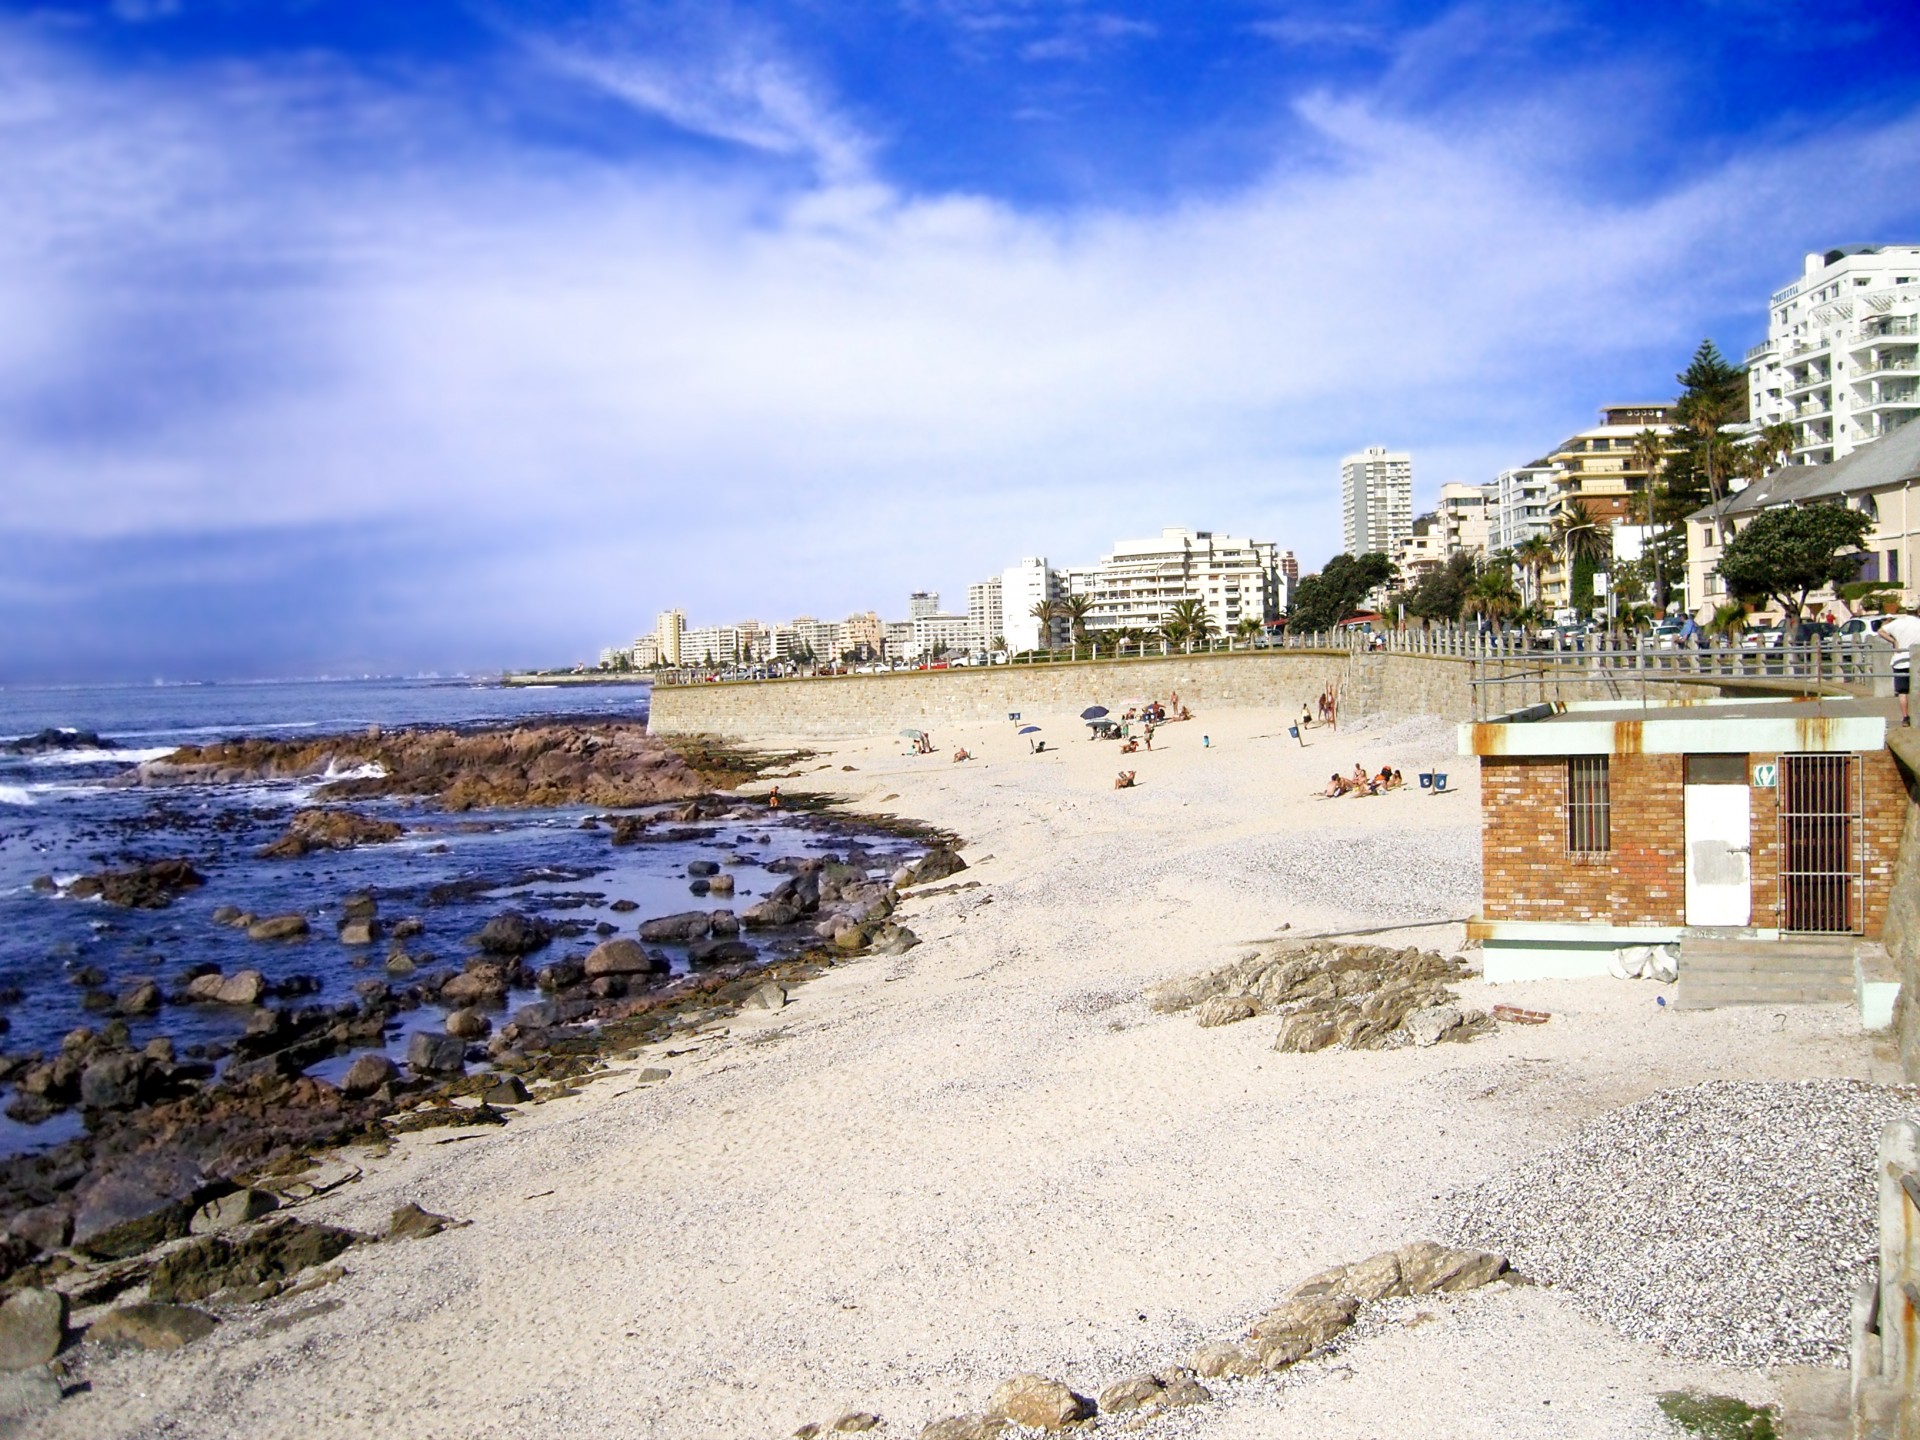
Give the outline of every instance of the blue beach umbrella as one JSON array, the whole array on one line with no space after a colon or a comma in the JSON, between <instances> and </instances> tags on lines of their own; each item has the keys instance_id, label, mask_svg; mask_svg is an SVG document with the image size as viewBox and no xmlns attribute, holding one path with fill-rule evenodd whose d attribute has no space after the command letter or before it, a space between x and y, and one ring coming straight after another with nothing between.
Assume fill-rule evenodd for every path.
<instances>
[{"instance_id":1,"label":"blue beach umbrella","mask_svg":"<svg viewBox=\"0 0 1920 1440\"><path fill-rule=\"evenodd\" d=\"M1016 734L1024 735L1038 733L1040 732L1041 727L1033 725L1020 727Z\"/></svg>"},{"instance_id":2,"label":"blue beach umbrella","mask_svg":"<svg viewBox=\"0 0 1920 1440\"><path fill-rule=\"evenodd\" d=\"M1080 716L1084 720L1092 721L1106 717L1111 712L1105 707L1096 705L1082 711Z\"/></svg>"}]
</instances>

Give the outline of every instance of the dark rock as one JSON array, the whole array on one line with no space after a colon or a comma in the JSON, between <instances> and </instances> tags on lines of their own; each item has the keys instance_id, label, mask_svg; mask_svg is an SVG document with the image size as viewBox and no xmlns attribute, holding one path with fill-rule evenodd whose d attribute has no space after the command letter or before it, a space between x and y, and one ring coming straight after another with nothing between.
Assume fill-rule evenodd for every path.
<instances>
[{"instance_id":1,"label":"dark rock","mask_svg":"<svg viewBox=\"0 0 1920 1440\"><path fill-rule=\"evenodd\" d=\"M165 1351L178 1349L211 1333L219 1323L213 1315L195 1307L150 1301L138 1303L112 1311L89 1327L86 1333L90 1342L108 1346L130 1346L145 1350Z\"/></svg>"},{"instance_id":2,"label":"dark rock","mask_svg":"<svg viewBox=\"0 0 1920 1440\"><path fill-rule=\"evenodd\" d=\"M395 939L402 940L422 934L425 929L424 921L417 917L409 917L397 922L393 928L392 934Z\"/></svg>"},{"instance_id":3,"label":"dark rock","mask_svg":"<svg viewBox=\"0 0 1920 1440\"><path fill-rule=\"evenodd\" d=\"M714 939L696 941L687 948L689 965L700 968L751 962L758 954L752 944L732 939Z\"/></svg>"},{"instance_id":4,"label":"dark rock","mask_svg":"<svg viewBox=\"0 0 1920 1440\"><path fill-rule=\"evenodd\" d=\"M527 1088L518 1076L509 1074L501 1076L483 1092L482 1099L485 1104L494 1106L524 1103L531 1097Z\"/></svg>"},{"instance_id":5,"label":"dark rock","mask_svg":"<svg viewBox=\"0 0 1920 1440\"><path fill-rule=\"evenodd\" d=\"M48 727L32 735L0 744L0 754L25 755L40 755L79 750L110 750L119 748L115 742L89 730Z\"/></svg>"},{"instance_id":6,"label":"dark rock","mask_svg":"<svg viewBox=\"0 0 1920 1440\"><path fill-rule=\"evenodd\" d=\"M467 1040L485 1038L492 1030L491 1020L477 1008L467 1007L452 1011L445 1018L444 1025L448 1034Z\"/></svg>"},{"instance_id":7,"label":"dark rock","mask_svg":"<svg viewBox=\"0 0 1920 1440\"><path fill-rule=\"evenodd\" d=\"M641 922L638 933L642 940L654 942L685 943L705 936L710 932L711 918L708 911L688 911Z\"/></svg>"},{"instance_id":8,"label":"dark rock","mask_svg":"<svg viewBox=\"0 0 1920 1440\"><path fill-rule=\"evenodd\" d=\"M310 1266L324 1264L364 1238L354 1231L290 1218L271 1223L237 1241L217 1235L203 1236L164 1256L155 1267L149 1282L149 1298L165 1302L201 1300L227 1289L278 1284Z\"/></svg>"},{"instance_id":9,"label":"dark rock","mask_svg":"<svg viewBox=\"0 0 1920 1440\"><path fill-rule=\"evenodd\" d=\"M720 867L717 862L702 860L697 860L688 863L686 867L686 874L691 877L710 877L719 873Z\"/></svg>"},{"instance_id":10,"label":"dark rock","mask_svg":"<svg viewBox=\"0 0 1920 1440\"><path fill-rule=\"evenodd\" d=\"M638 909L637 902L622 898L612 902L608 908L615 913L629 913Z\"/></svg>"},{"instance_id":11,"label":"dark rock","mask_svg":"<svg viewBox=\"0 0 1920 1440\"><path fill-rule=\"evenodd\" d=\"M103 1056L90 1062L80 1076L80 1099L84 1107L95 1110L115 1110L131 1108L139 1103L145 1066L144 1058L136 1054L122 1052Z\"/></svg>"},{"instance_id":12,"label":"dark rock","mask_svg":"<svg viewBox=\"0 0 1920 1440\"><path fill-rule=\"evenodd\" d=\"M569 959L556 962L541 969L535 977L538 988L550 992L570 987L579 983L586 976L581 961Z\"/></svg>"},{"instance_id":13,"label":"dark rock","mask_svg":"<svg viewBox=\"0 0 1920 1440\"><path fill-rule=\"evenodd\" d=\"M178 893L204 885L205 879L186 859L167 859L79 878L69 888L69 894L81 898L97 895L107 903L121 907L157 909L166 908Z\"/></svg>"},{"instance_id":14,"label":"dark rock","mask_svg":"<svg viewBox=\"0 0 1920 1440\"><path fill-rule=\"evenodd\" d=\"M396 1080L399 1075L398 1069L386 1055L378 1053L368 1053L359 1056L350 1064L342 1078L341 1087L349 1096L367 1095Z\"/></svg>"},{"instance_id":15,"label":"dark rock","mask_svg":"<svg viewBox=\"0 0 1920 1440\"><path fill-rule=\"evenodd\" d=\"M304 937L309 933L309 924L303 916L290 913L256 920L246 928L249 938L258 941L286 940Z\"/></svg>"},{"instance_id":16,"label":"dark rock","mask_svg":"<svg viewBox=\"0 0 1920 1440\"><path fill-rule=\"evenodd\" d=\"M478 947L489 954L516 956L530 953L543 947L553 938L553 927L545 921L514 910L508 910L489 919L477 938Z\"/></svg>"},{"instance_id":17,"label":"dark rock","mask_svg":"<svg viewBox=\"0 0 1920 1440\"><path fill-rule=\"evenodd\" d=\"M932 883L967 869L965 861L953 850L942 847L930 851L912 866L901 888Z\"/></svg>"},{"instance_id":18,"label":"dark rock","mask_svg":"<svg viewBox=\"0 0 1920 1440\"><path fill-rule=\"evenodd\" d=\"M50 1290L27 1288L16 1292L0 1305L0 1371L18 1371L45 1364L57 1354L65 1337L67 1302L65 1295Z\"/></svg>"},{"instance_id":19,"label":"dark rock","mask_svg":"<svg viewBox=\"0 0 1920 1440\"><path fill-rule=\"evenodd\" d=\"M617 939L604 942L593 949L584 960L583 973L585 977L645 975L666 973L670 968L664 956L648 951L635 941L628 939Z\"/></svg>"},{"instance_id":20,"label":"dark rock","mask_svg":"<svg viewBox=\"0 0 1920 1440\"><path fill-rule=\"evenodd\" d=\"M209 1201L195 1212L190 1223L190 1232L195 1236L213 1234L239 1227L276 1210L279 1204L278 1198L269 1191L243 1187Z\"/></svg>"},{"instance_id":21,"label":"dark rock","mask_svg":"<svg viewBox=\"0 0 1920 1440\"><path fill-rule=\"evenodd\" d=\"M465 1042L456 1035L418 1030L413 1035L409 1045L407 1064L417 1073L424 1074L459 1073L465 1070Z\"/></svg>"},{"instance_id":22,"label":"dark rock","mask_svg":"<svg viewBox=\"0 0 1920 1440\"><path fill-rule=\"evenodd\" d=\"M42 1205L24 1209L15 1214L8 1226L9 1233L27 1242L40 1251L54 1251L67 1245L72 1231L71 1216L64 1207L56 1205Z\"/></svg>"},{"instance_id":23,"label":"dark rock","mask_svg":"<svg viewBox=\"0 0 1920 1440\"><path fill-rule=\"evenodd\" d=\"M497 1006L503 1001L508 988L505 974L496 967L482 967L452 977L439 988L439 998L446 1004L455 1006L488 1005Z\"/></svg>"},{"instance_id":24,"label":"dark rock","mask_svg":"<svg viewBox=\"0 0 1920 1440\"><path fill-rule=\"evenodd\" d=\"M81 1191L73 1225L73 1246L100 1258L124 1258L186 1234L198 1193L206 1179L197 1164L185 1155L165 1152L130 1161L91 1182Z\"/></svg>"},{"instance_id":25,"label":"dark rock","mask_svg":"<svg viewBox=\"0 0 1920 1440\"><path fill-rule=\"evenodd\" d=\"M738 917L742 925L749 929L776 928L794 923L800 918L802 912L799 906L790 902L769 897L744 910Z\"/></svg>"},{"instance_id":26,"label":"dark rock","mask_svg":"<svg viewBox=\"0 0 1920 1440\"><path fill-rule=\"evenodd\" d=\"M384 1238L389 1241L428 1238L451 1228L461 1228L470 1223L427 1211L418 1205L410 1202L393 1210L388 1230Z\"/></svg>"},{"instance_id":27,"label":"dark rock","mask_svg":"<svg viewBox=\"0 0 1920 1440\"><path fill-rule=\"evenodd\" d=\"M385 843L401 837L405 832L402 826L342 809L317 808L296 812L283 836L256 852L260 858L297 858L316 851L344 850L367 844Z\"/></svg>"},{"instance_id":28,"label":"dark rock","mask_svg":"<svg viewBox=\"0 0 1920 1440\"><path fill-rule=\"evenodd\" d=\"M116 1001L116 1009L124 1015L148 1015L160 1010L163 1002L163 994L158 984L149 979L136 981L123 988Z\"/></svg>"}]
</instances>

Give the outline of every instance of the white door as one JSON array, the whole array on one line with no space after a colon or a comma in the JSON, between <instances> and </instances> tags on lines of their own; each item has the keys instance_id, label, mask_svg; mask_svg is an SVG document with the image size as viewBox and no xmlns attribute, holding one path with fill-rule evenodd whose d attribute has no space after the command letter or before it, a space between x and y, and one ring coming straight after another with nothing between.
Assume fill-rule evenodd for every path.
<instances>
[{"instance_id":1,"label":"white door","mask_svg":"<svg viewBox=\"0 0 1920 1440\"><path fill-rule=\"evenodd\" d=\"M1684 786L1686 865L1685 919L1688 926L1747 926L1751 918L1751 835L1750 790L1746 784L1713 783Z\"/></svg>"}]
</instances>

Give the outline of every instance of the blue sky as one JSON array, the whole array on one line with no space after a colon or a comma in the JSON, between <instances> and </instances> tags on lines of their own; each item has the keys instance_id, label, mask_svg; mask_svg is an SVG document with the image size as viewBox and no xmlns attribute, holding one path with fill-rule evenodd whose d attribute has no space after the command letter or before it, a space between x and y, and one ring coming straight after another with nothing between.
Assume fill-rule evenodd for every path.
<instances>
[{"instance_id":1,"label":"blue sky","mask_svg":"<svg viewBox=\"0 0 1920 1440\"><path fill-rule=\"evenodd\" d=\"M1765 299L1814 247L1920 238L1920 23L1905 5L1829 3L1819 14L1757 0L1657 4L1073 3L1069 0L787 0L783 3L377 3L373 0L54 0L0 6L0 495L0 683L96 675L237 676L493 667L590 655L679 603L697 620L902 611L909 589L963 587L1028 553L1083 564L1117 538L1179 523L1280 540L1311 569L1337 547L1337 458L1372 442L1413 451L1419 497L1533 458L1611 401L1660 397L1703 334L1736 356L1763 334Z\"/></svg>"}]
</instances>

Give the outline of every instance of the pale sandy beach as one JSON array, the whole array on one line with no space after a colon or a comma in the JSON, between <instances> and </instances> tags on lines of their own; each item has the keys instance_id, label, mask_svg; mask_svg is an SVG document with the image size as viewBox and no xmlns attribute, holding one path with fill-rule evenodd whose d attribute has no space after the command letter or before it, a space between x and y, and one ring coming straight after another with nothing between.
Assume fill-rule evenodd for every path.
<instances>
[{"instance_id":1,"label":"pale sandy beach","mask_svg":"<svg viewBox=\"0 0 1920 1440\"><path fill-rule=\"evenodd\" d=\"M782 789L829 788L862 810L922 819L962 837L966 887L903 902L899 916L924 942L903 956L858 959L797 990L786 1010L749 1013L639 1056L576 1096L529 1108L504 1129L416 1135L299 1214L372 1230L406 1200L473 1222L428 1240L353 1249L336 1285L231 1317L212 1337L173 1354L90 1358L91 1389L31 1423L43 1436L778 1437L856 1409L878 1413L895 1436L983 1404L999 1379L1026 1369L1057 1376L1087 1394L1133 1371L1180 1363L1198 1342L1232 1336L1309 1272L1427 1236L1446 1195L1558 1142L1591 1117L1665 1088L1716 1078L1898 1077L1893 1063L1840 1008L1674 1013L1650 982L1590 981L1458 987L1470 1007L1501 1001L1553 1012L1553 1022L1425 1049L1275 1054L1271 1016L1210 1030L1144 1006L1143 986L1232 961L1271 936L1382 930L1386 942L1456 950L1478 892L1477 786L1446 725L1422 720L1291 740L1285 715L1210 713L1160 730L1131 791L1110 788L1122 758L1068 715L1031 717L1060 750L1034 756L1010 723L938 730L930 757L889 736L807 743L821 755ZM1330 1356L1274 1380L1216 1383L1217 1402L1150 1421L1142 1432L1236 1440L1270 1437L1667 1435L1653 1394L1683 1385L1771 1400L1768 1375L1678 1362L1583 1317L1548 1288L1495 1288L1384 1306ZM1409 789L1365 800L1320 800L1311 792L1355 766L1399 765ZM1413 775L1436 763L1451 776L1448 795L1420 793ZM636 1083L646 1065L672 1070L664 1082Z\"/></svg>"}]
</instances>

